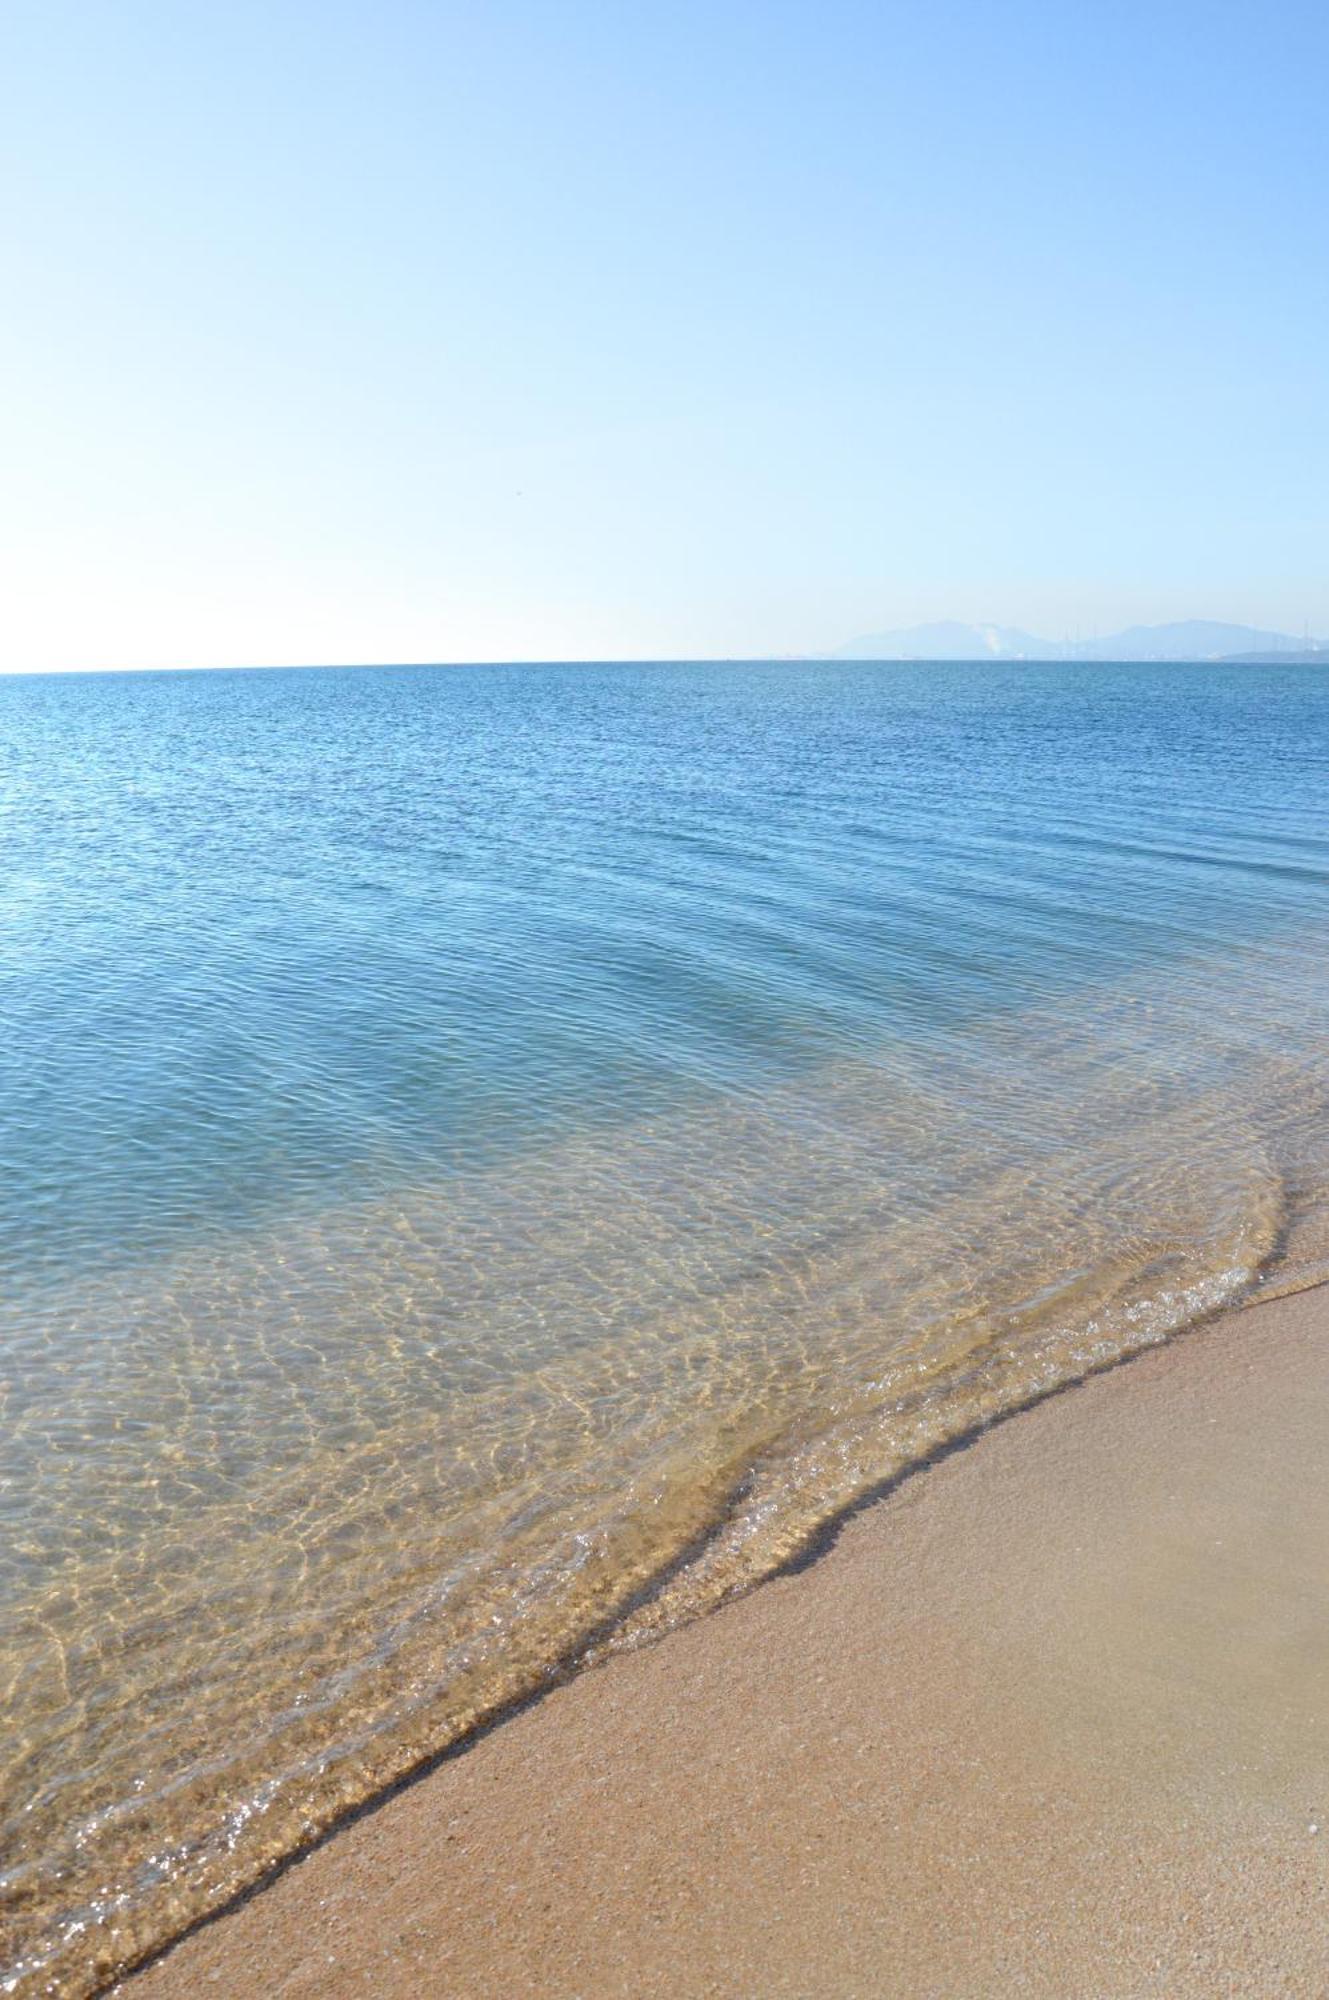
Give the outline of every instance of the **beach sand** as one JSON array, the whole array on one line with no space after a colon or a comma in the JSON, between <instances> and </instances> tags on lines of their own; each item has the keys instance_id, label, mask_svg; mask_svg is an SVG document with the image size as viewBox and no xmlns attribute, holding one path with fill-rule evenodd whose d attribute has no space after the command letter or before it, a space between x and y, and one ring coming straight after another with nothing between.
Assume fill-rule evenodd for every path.
<instances>
[{"instance_id":1,"label":"beach sand","mask_svg":"<svg viewBox=\"0 0 1329 2000\"><path fill-rule=\"evenodd\" d=\"M1329 1990L1329 1288L1239 1312L1025 1412L914 1476L848 1521L820 1558L650 1648L614 1658L553 1692L349 1825L232 1912L204 1926L123 1987L129 2000L185 2000L201 1993L331 1996L654 1995L1073 1996L1326 1994Z\"/></svg>"}]
</instances>

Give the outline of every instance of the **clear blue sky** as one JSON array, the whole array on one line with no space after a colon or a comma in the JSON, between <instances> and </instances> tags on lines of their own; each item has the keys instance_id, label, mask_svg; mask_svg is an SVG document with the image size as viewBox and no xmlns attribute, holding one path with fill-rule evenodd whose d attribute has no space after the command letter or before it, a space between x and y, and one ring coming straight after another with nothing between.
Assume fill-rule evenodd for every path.
<instances>
[{"instance_id":1,"label":"clear blue sky","mask_svg":"<svg viewBox=\"0 0 1329 2000\"><path fill-rule=\"evenodd\" d=\"M910 4L486 0L484 5L8 0L0 50L5 193L0 666L27 667L796 652L921 618L990 618L1052 632L1194 615L1329 632L1329 10L1322 0Z\"/></svg>"}]
</instances>

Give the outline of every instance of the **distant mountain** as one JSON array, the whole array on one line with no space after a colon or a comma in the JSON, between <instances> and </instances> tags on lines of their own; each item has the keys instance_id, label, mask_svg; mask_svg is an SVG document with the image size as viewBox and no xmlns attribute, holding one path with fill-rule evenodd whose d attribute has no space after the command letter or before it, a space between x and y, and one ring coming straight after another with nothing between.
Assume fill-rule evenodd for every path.
<instances>
[{"instance_id":1,"label":"distant mountain","mask_svg":"<svg viewBox=\"0 0 1329 2000\"><path fill-rule=\"evenodd\" d=\"M1203 621L1187 621L1157 626L1136 626L1095 643L1095 650L1082 657L1125 660L1217 660L1239 653L1276 653L1301 649L1302 642L1288 635L1240 625Z\"/></svg>"},{"instance_id":2,"label":"distant mountain","mask_svg":"<svg viewBox=\"0 0 1329 2000\"><path fill-rule=\"evenodd\" d=\"M836 649L831 657L843 659L917 660L966 660L1205 661L1240 657L1252 661L1297 654L1329 661L1329 643L1317 641L1310 644L1285 634L1221 622L1196 620L1153 626L1137 626L1091 641L1050 641L1017 629L991 625L971 625L948 621L864 636Z\"/></svg>"}]
</instances>

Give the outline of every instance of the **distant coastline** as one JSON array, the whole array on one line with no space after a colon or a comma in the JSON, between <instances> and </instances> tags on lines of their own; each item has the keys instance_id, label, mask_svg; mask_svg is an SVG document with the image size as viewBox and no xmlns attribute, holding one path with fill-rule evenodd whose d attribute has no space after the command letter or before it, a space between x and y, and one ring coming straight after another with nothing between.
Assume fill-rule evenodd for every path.
<instances>
[{"instance_id":1,"label":"distant coastline","mask_svg":"<svg viewBox=\"0 0 1329 2000\"><path fill-rule=\"evenodd\" d=\"M85 679L101 675L365 670L410 671L436 669L787 664L791 662L880 662L967 665L990 663L1033 664L1329 665L1329 640L1200 618L1157 625L1134 625L1104 636L1045 638L1020 628L948 620L868 633L832 648L818 647L772 653L686 653L590 657L442 656L412 659L247 660L105 662L26 668L0 665L0 680L67 675Z\"/></svg>"},{"instance_id":2,"label":"distant coastline","mask_svg":"<svg viewBox=\"0 0 1329 2000\"><path fill-rule=\"evenodd\" d=\"M1329 665L1329 646L1317 645L1310 648L1302 648L1294 651L1254 652L1226 656L1223 664L1236 665L1292 665L1315 664Z\"/></svg>"}]
</instances>

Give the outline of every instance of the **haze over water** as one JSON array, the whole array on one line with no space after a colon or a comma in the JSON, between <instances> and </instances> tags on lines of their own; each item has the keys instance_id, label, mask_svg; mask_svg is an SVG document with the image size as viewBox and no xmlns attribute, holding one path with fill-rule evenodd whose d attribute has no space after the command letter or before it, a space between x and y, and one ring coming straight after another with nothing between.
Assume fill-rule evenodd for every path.
<instances>
[{"instance_id":1,"label":"haze over water","mask_svg":"<svg viewBox=\"0 0 1329 2000\"><path fill-rule=\"evenodd\" d=\"M1311 1282L1329 1259L1329 682L1320 668L763 664L491 667L0 680L0 1122L5 1146L0 1668L8 1715L1 1814L9 1987L78 1992L239 1887L343 1809L576 1657L665 1628L791 1558L834 1513L952 1437L1263 1286Z\"/></svg>"}]
</instances>

